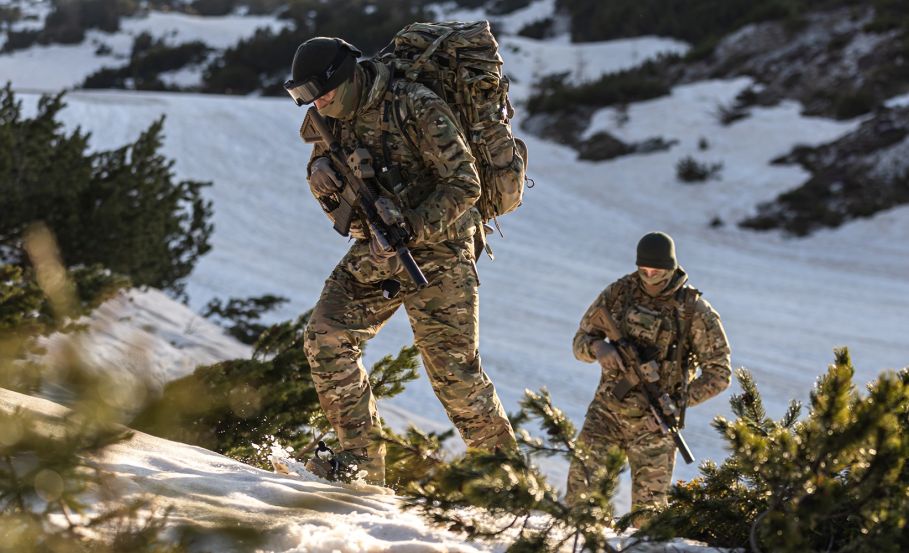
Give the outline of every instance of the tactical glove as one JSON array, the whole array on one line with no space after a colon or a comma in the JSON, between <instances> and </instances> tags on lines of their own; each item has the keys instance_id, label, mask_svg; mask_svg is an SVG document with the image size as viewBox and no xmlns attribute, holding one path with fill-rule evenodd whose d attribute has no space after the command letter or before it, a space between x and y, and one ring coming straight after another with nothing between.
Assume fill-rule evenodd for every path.
<instances>
[{"instance_id":1,"label":"tactical glove","mask_svg":"<svg viewBox=\"0 0 909 553\"><path fill-rule=\"evenodd\" d=\"M593 351L597 360L604 371L614 374L621 374L624 370L624 366L617 350L613 345L605 341L599 341L593 345Z\"/></svg>"},{"instance_id":2,"label":"tactical glove","mask_svg":"<svg viewBox=\"0 0 909 553\"><path fill-rule=\"evenodd\" d=\"M410 230L410 226L400 210L391 199L384 197L379 197L374 204L376 211L383 223L390 227L399 227L404 229L408 237L407 242L413 236ZM381 246L373 235L370 240L370 257L374 262L379 263L386 261L397 253L396 252L383 250Z\"/></svg>"},{"instance_id":3,"label":"tactical glove","mask_svg":"<svg viewBox=\"0 0 909 553\"><path fill-rule=\"evenodd\" d=\"M378 264L386 261L396 255L395 250L384 250L374 235L371 235L370 240L370 258L373 262Z\"/></svg>"},{"instance_id":4,"label":"tactical glove","mask_svg":"<svg viewBox=\"0 0 909 553\"><path fill-rule=\"evenodd\" d=\"M399 208L395 205L393 201L385 197L379 197L375 203L376 210L379 216L386 225L391 226L403 226L404 228L409 230L407 222Z\"/></svg>"},{"instance_id":5,"label":"tactical glove","mask_svg":"<svg viewBox=\"0 0 909 553\"><path fill-rule=\"evenodd\" d=\"M313 190L318 196L325 196L336 192L342 188L342 183L329 159L325 157L319 157L311 164L309 180Z\"/></svg>"}]
</instances>

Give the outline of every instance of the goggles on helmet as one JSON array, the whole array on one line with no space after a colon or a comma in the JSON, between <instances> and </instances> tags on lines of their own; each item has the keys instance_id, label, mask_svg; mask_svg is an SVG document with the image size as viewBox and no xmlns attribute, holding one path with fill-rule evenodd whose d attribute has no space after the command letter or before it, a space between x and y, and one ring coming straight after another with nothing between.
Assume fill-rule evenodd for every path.
<instances>
[{"instance_id":1,"label":"goggles on helmet","mask_svg":"<svg viewBox=\"0 0 909 553\"><path fill-rule=\"evenodd\" d=\"M313 77L304 82L298 84L291 80L287 80L284 84L285 89L298 106L302 106L310 103L322 95L322 91L324 87L324 83L320 79Z\"/></svg>"},{"instance_id":2,"label":"goggles on helmet","mask_svg":"<svg viewBox=\"0 0 909 553\"><path fill-rule=\"evenodd\" d=\"M310 103L317 99L321 96L330 91L328 87L330 81L335 74L345 62L348 56L353 55L350 51L342 47L339 50L332 61L324 71L299 82L289 79L284 84L285 89L298 106L302 106Z\"/></svg>"}]
</instances>

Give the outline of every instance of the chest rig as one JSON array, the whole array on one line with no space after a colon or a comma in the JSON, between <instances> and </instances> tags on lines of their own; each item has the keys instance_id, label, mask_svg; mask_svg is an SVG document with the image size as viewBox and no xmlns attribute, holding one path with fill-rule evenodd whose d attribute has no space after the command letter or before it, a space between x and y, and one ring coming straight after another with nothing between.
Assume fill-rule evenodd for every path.
<instances>
[{"instance_id":1,"label":"chest rig","mask_svg":"<svg viewBox=\"0 0 909 553\"><path fill-rule=\"evenodd\" d=\"M637 346L642 360L653 361L659 368L659 381L663 390L683 402L687 395L687 386L694 373L695 368L689 348L690 328L696 302L701 292L685 285L675 292L671 298L655 298L646 294L634 281L630 280L618 306L617 319L625 336Z\"/></svg>"},{"instance_id":2,"label":"chest rig","mask_svg":"<svg viewBox=\"0 0 909 553\"><path fill-rule=\"evenodd\" d=\"M418 197L410 184L427 174L416 144L405 127L406 115L404 107L399 97L403 83L390 77L386 85L384 94L376 106L367 109L348 124L337 123L336 131L347 148L362 153L357 163L368 165L373 169L375 179L381 187L383 195L396 199L405 207L413 208L423 199Z\"/></svg>"}]
</instances>

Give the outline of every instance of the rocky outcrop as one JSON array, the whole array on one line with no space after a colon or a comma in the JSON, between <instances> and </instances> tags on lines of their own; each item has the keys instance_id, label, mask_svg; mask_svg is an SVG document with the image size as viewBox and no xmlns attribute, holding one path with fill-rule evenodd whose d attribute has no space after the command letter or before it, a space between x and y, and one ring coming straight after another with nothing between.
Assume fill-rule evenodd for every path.
<instances>
[{"instance_id":1,"label":"rocky outcrop","mask_svg":"<svg viewBox=\"0 0 909 553\"><path fill-rule=\"evenodd\" d=\"M749 25L723 38L707 58L687 65L681 80L685 82L748 75L763 84L754 102L765 105L775 103L784 98L797 100L802 103L806 114L848 118L867 113L880 106L890 97L909 91L909 43L900 29L873 32L874 11L870 8L848 8L809 14L797 22L778 21Z\"/></svg>"},{"instance_id":2,"label":"rocky outcrop","mask_svg":"<svg viewBox=\"0 0 909 553\"><path fill-rule=\"evenodd\" d=\"M739 226L758 230L781 229L800 237L822 227L836 227L852 219L870 216L882 210L909 203L909 107L881 110L856 130L834 142L818 147L799 147L774 163L798 163L812 173L812 177L800 187L781 195L773 201L760 205L757 214L741 222Z\"/></svg>"}]
</instances>

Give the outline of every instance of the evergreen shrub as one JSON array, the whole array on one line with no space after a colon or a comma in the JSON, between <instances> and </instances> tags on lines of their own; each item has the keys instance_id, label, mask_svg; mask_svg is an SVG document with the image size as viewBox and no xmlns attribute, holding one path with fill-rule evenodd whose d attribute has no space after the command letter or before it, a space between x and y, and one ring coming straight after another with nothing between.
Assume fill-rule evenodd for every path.
<instances>
[{"instance_id":1,"label":"evergreen shrub","mask_svg":"<svg viewBox=\"0 0 909 553\"><path fill-rule=\"evenodd\" d=\"M640 533L656 540L678 537L697 539L719 547L741 547L753 552L856 551L899 552L909 549L909 494L909 370L884 372L862 392L853 383L855 369L845 348L836 351L835 361L812 389L806 416L800 419L801 405L794 400L781 420L769 419L753 377L743 369L736 375L743 392L729 399L736 419L716 418L713 427L724 437L731 455L719 464L709 461L702 464L700 477L673 486L669 506L654 517Z\"/></svg>"},{"instance_id":2,"label":"evergreen shrub","mask_svg":"<svg viewBox=\"0 0 909 553\"><path fill-rule=\"evenodd\" d=\"M135 285L151 285L181 296L188 276L199 258L210 249L212 206L201 194L207 183L176 180L172 170L174 162L160 154L164 118L156 121L131 144L110 151L88 152L89 135L78 128L68 133L56 116L64 107L62 94L41 97L35 117L23 118L21 105L8 84L0 93L0 214L0 262L22 264L25 258L22 242L24 234L33 223L42 220L57 238L64 265L68 267L100 265L116 273L129 277Z\"/></svg>"}]
</instances>

